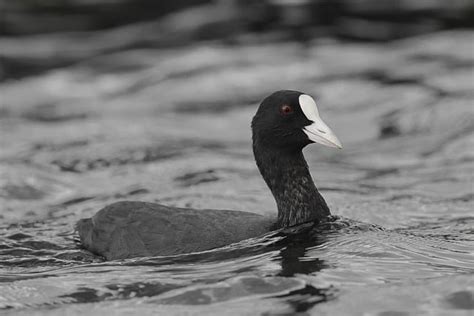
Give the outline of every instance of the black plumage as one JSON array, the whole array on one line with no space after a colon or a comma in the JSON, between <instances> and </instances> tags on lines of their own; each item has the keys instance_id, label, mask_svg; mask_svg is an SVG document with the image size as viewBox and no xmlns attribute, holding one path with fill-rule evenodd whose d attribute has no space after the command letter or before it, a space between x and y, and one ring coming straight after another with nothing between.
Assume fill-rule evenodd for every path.
<instances>
[{"instance_id":1,"label":"black plumage","mask_svg":"<svg viewBox=\"0 0 474 316\"><path fill-rule=\"evenodd\" d=\"M315 186L302 153L303 148L314 141L312 134L304 130L320 118L314 116L316 109L312 112L307 110L314 103L300 104L306 100L301 92L285 90L276 92L264 99L252 121L252 135L254 156L259 170L276 200L278 212L275 216L267 217L253 213L227 210L200 210L171 207L153 203L125 201L114 203L102 209L91 218L80 220L76 227L83 246L92 252L103 256L109 260L145 256L170 255L207 250L261 235L273 229L292 226L311 221L318 221L330 214L329 208ZM341 145L325 124L326 130L321 135Z\"/></svg>"}]
</instances>

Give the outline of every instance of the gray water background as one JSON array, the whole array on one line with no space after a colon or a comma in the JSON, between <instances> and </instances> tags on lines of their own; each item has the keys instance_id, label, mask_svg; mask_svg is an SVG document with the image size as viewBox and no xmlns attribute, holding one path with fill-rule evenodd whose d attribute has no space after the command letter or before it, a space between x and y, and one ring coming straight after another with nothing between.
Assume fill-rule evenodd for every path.
<instances>
[{"instance_id":1,"label":"gray water background","mask_svg":"<svg viewBox=\"0 0 474 316\"><path fill-rule=\"evenodd\" d=\"M301 42L277 40L265 35L247 35L237 44L215 40L201 41L181 47L133 48L108 51L99 45L115 33L106 32L86 38L77 35L42 37L39 46L34 37L2 39L4 56L68 59L64 66L0 83L0 311L1 315L150 314L177 315L185 314L246 315L301 314L338 315L471 315L474 305L473 161L474 157L474 31L453 29L384 43L360 43L324 36ZM323 117L343 142L343 151L314 145L304 149L313 177L337 219L333 227L306 227L303 232L275 233L200 254L106 262L78 247L73 223L118 200L142 200L184 207L243 210L263 214L275 212L274 200L255 167L250 144L250 121L261 98L278 89L298 89L315 97ZM71 64L68 58L81 60Z\"/></svg>"}]
</instances>

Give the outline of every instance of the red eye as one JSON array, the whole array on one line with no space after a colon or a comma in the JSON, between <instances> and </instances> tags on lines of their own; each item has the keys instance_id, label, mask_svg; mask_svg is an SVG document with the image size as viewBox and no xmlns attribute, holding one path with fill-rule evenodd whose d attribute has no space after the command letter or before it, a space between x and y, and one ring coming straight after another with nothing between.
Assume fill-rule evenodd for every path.
<instances>
[{"instance_id":1,"label":"red eye","mask_svg":"<svg viewBox=\"0 0 474 316\"><path fill-rule=\"evenodd\" d=\"M293 112L293 111L292 107L286 104L285 104L280 107L280 111L282 114L287 115Z\"/></svg>"}]
</instances>

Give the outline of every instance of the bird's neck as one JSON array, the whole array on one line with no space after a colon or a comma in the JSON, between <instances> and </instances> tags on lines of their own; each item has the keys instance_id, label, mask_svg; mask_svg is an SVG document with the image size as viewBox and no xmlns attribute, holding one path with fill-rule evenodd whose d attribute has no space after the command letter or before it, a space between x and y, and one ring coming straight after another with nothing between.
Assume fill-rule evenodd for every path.
<instances>
[{"instance_id":1,"label":"bird's neck","mask_svg":"<svg viewBox=\"0 0 474 316\"><path fill-rule=\"evenodd\" d=\"M292 226L311 221L318 221L331 214L324 199L318 191L314 183L305 160L301 149L284 151L278 150L273 150L262 148L254 144L253 148L256 162L261 174L271 191L276 201L278 209L278 219L277 224L278 228Z\"/></svg>"}]
</instances>

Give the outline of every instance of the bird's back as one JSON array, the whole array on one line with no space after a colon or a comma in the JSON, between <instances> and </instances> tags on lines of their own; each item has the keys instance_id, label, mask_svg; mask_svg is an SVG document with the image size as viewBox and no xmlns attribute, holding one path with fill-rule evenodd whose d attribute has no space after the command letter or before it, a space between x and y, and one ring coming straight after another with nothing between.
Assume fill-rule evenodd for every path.
<instances>
[{"instance_id":1,"label":"bird's back","mask_svg":"<svg viewBox=\"0 0 474 316\"><path fill-rule=\"evenodd\" d=\"M170 207L152 203L125 201L112 204L102 209L91 218L80 220L76 227L83 245L92 252L103 256L109 260L120 259L143 256L172 255L206 250L223 246L249 238L258 236L269 231L274 220L254 213L223 210L199 210Z\"/></svg>"}]
</instances>

